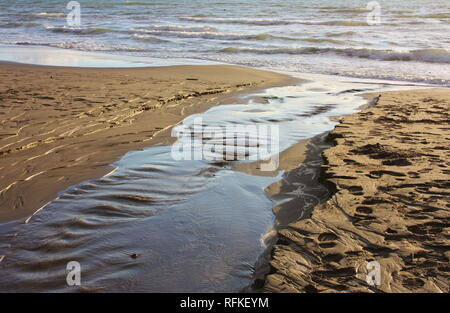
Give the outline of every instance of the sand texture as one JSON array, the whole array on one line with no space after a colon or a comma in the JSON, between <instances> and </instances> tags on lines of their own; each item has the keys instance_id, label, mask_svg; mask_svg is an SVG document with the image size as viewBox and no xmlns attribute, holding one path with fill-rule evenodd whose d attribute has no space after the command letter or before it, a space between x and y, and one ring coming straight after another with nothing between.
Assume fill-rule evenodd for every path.
<instances>
[{"instance_id":1,"label":"sand texture","mask_svg":"<svg viewBox=\"0 0 450 313\"><path fill-rule=\"evenodd\" d=\"M221 103L231 103L236 92L281 85L292 79L284 75L234 66L180 66L153 68L127 69L90 69L51 67L0 63L0 221L7 221L28 216L56 197L59 191L88 179L102 176L114 169L109 165L127 152L157 144L166 144L172 141L169 128L179 122L185 117Z\"/></svg>"},{"instance_id":2,"label":"sand texture","mask_svg":"<svg viewBox=\"0 0 450 313\"><path fill-rule=\"evenodd\" d=\"M278 241L272 250L271 271L266 278L264 290L268 292L449 292L450 184L450 90L421 90L383 93L376 104L356 114L344 117L341 123L328 135L333 147L324 151L325 164L322 169L322 181L335 193L328 201L315 207L311 217L293 222L278 232ZM367 284L367 273L375 269L366 267L371 260L380 263L380 286Z\"/></svg>"}]
</instances>

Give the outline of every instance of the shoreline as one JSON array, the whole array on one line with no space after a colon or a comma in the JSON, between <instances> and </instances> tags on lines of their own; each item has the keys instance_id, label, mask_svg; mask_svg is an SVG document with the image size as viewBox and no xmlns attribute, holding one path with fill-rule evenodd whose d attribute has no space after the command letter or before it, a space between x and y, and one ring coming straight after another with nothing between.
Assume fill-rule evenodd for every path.
<instances>
[{"instance_id":1,"label":"shoreline","mask_svg":"<svg viewBox=\"0 0 450 313\"><path fill-rule=\"evenodd\" d=\"M264 286L266 276L270 270L271 252L278 239L277 233L291 222L303 216L303 210L297 210L299 205L298 198L292 199L292 194L296 191L299 181L305 188L301 193L305 192L313 197L318 196L327 197L328 191L324 186L320 185L319 176L310 174L319 172L322 161L322 150L332 146L324 141L328 131L310 138L302 140L280 154L280 160L279 169L285 171L281 180L277 181L266 187L265 193L275 204L272 209L275 218L273 227L264 237L265 249L258 259L255 266L255 276L251 284L242 290L245 292L261 292Z\"/></svg>"},{"instance_id":2,"label":"shoreline","mask_svg":"<svg viewBox=\"0 0 450 313\"><path fill-rule=\"evenodd\" d=\"M0 84L2 104L0 108L0 117L4 126L0 139L0 166L2 170L0 222L7 222L28 217L57 197L58 193L83 181L108 174L113 169L110 165L128 152L156 145L170 144L176 138L171 138L170 129L189 115L203 111L215 105L233 103L239 95L273 87L285 85L298 79L277 73L229 65L194 65L136 68L82 68L47 66L0 62L0 75L4 78Z\"/></svg>"},{"instance_id":3,"label":"shoreline","mask_svg":"<svg viewBox=\"0 0 450 313\"><path fill-rule=\"evenodd\" d=\"M256 264L256 273L252 284L244 288L244 292L262 292L265 282L265 278L270 272L271 253L278 240L278 232L296 220L310 216L315 205L327 201L332 191L326 184L321 168L324 164L323 152L332 147L332 143L327 139L331 130L301 141L280 153L280 162L278 170L285 171L282 179L268 186L265 190L266 194L275 204L272 210L275 217L274 226L265 236L266 248L259 258ZM376 104L380 96L377 92L360 94L367 101L358 108L359 112ZM247 164L238 164L235 169L257 175L256 170L259 166L259 162ZM337 122L347 114L328 117ZM301 210L297 210L300 205Z\"/></svg>"},{"instance_id":4,"label":"shoreline","mask_svg":"<svg viewBox=\"0 0 450 313\"><path fill-rule=\"evenodd\" d=\"M313 207L312 217L292 222L278 231L277 241L271 250L270 269L264 280L263 292L448 292L448 263L450 255L445 243L448 239L449 197L445 191L448 187L449 163L444 160L449 157L449 119L444 105L450 101L450 91L446 89L427 89L423 90L381 92L377 104L364 108L361 112L342 117L340 122L327 137L332 146L323 152L324 164L320 170L322 183L327 185L331 195L329 200ZM366 264L376 260L380 266L380 285L370 286L366 281L368 271ZM373 98L374 94L369 94L365 97Z\"/></svg>"}]
</instances>

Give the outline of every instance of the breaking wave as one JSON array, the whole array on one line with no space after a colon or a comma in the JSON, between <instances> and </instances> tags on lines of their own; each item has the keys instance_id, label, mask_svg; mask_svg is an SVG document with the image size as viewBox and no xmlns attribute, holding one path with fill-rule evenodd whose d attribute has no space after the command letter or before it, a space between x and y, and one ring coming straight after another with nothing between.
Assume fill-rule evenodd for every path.
<instances>
[{"instance_id":1,"label":"breaking wave","mask_svg":"<svg viewBox=\"0 0 450 313\"><path fill-rule=\"evenodd\" d=\"M32 14L31 15L36 17L51 18L63 18L67 16L67 14L66 13L54 12L40 12L42 13Z\"/></svg>"},{"instance_id":2,"label":"breaking wave","mask_svg":"<svg viewBox=\"0 0 450 313\"><path fill-rule=\"evenodd\" d=\"M57 33L73 33L83 35L95 35L108 33L112 32L116 32L115 31L109 28L99 27L91 27L87 26L83 27L59 26L53 26L49 25L44 27L46 28L44 29Z\"/></svg>"},{"instance_id":3,"label":"breaking wave","mask_svg":"<svg viewBox=\"0 0 450 313\"><path fill-rule=\"evenodd\" d=\"M370 25L366 22L362 21L357 21L339 20L330 20L332 21L327 21L314 23L310 23L310 24L315 25L337 26L368 26Z\"/></svg>"},{"instance_id":4,"label":"breaking wave","mask_svg":"<svg viewBox=\"0 0 450 313\"><path fill-rule=\"evenodd\" d=\"M155 24L157 25L151 25L148 27L150 30L167 31L180 31L199 32L215 31L217 30L213 27L207 26L194 26L174 25L161 25Z\"/></svg>"},{"instance_id":5,"label":"breaking wave","mask_svg":"<svg viewBox=\"0 0 450 313\"><path fill-rule=\"evenodd\" d=\"M223 53L243 53L266 54L291 54L295 55L310 54L316 54L333 53L337 55L387 61L414 61L436 63L450 63L450 51L442 49L423 49L407 51L381 50L368 49L338 48L301 47L267 48L240 48L230 47L224 49L218 50Z\"/></svg>"},{"instance_id":6,"label":"breaking wave","mask_svg":"<svg viewBox=\"0 0 450 313\"><path fill-rule=\"evenodd\" d=\"M147 35L134 34L133 37L133 39L138 41L147 42L158 43L169 42L168 40L164 40L153 36Z\"/></svg>"},{"instance_id":7,"label":"breaking wave","mask_svg":"<svg viewBox=\"0 0 450 313\"><path fill-rule=\"evenodd\" d=\"M266 40L270 39L291 40L297 40L297 39L285 37L279 37L264 33L258 34L253 34L231 33L226 32L198 31L189 31L167 30L158 30L138 28L139 29L133 29L134 32L144 33L156 36L169 36L183 38L198 38L216 40Z\"/></svg>"},{"instance_id":8,"label":"breaking wave","mask_svg":"<svg viewBox=\"0 0 450 313\"><path fill-rule=\"evenodd\" d=\"M123 45L108 45L97 43L96 44L82 41L51 42L39 41L0 41L0 45L7 45L30 46L38 46L59 48L68 49L72 49L81 51L104 52L145 52L150 51L149 49L136 47L131 47Z\"/></svg>"},{"instance_id":9,"label":"breaking wave","mask_svg":"<svg viewBox=\"0 0 450 313\"><path fill-rule=\"evenodd\" d=\"M180 17L181 20L185 20L195 22L208 23L231 24L257 25L265 25L263 26L272 25L282 25L295 24L296 22L284 20L274 19L269 19L247 18L238 18L216 17Z\"/></svg>"}]
</instances>

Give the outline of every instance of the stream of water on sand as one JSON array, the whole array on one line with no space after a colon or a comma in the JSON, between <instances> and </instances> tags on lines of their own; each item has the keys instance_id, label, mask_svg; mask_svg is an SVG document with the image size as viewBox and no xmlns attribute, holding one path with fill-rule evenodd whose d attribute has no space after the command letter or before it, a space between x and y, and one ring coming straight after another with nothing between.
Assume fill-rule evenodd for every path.
<instances>
[{"instance_id":1,"label":"stream of water on sand","mask_svg":"<svg viewBox=\"0 0 450 313\"><path fill-rule=\"evenodd\" d=\"M115 164L116 170L104 177L79 184L61 193L59 197L36 214L25 224L16 222L0 225L0 255L5 256L0 263L0 291L40 291L207 292L238 292L251 284L254 278L256 262L265 248L266 235L274 226L272 208L275 203L265 193L266 187L282 178L282 170L274 175L252 175L235 169L236 163L246 161L212 162L201 160L173 160L170 146L156 146L140 151L130 152ZM307 74L300 77L308 80L300 85L271 88L260 94L242 97L240 103L216 106L203 113L187 117L183 123L187 127L196 118L201 117L205 126L248 125L278 125L280 130L280 149L285 150L300 141L331 130L336 123L329 117L354 113L366 102L359 94L381 90L411 88L411 84ZM66 266L69 261L79 261L82 271L82 286L69 288L66 283Z\"/></svg>"}]
</instances>

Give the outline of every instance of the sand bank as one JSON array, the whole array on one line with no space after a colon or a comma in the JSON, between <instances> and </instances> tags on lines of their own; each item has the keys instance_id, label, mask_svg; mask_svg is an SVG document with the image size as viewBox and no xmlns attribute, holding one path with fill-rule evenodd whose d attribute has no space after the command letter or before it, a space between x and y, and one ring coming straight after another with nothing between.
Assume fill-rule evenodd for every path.
<instances>
[{"instance_id":1,"label":"sand bank","mask_svg":"<svg viewBox=\"0 0 450 313\"><path fill-rule=\"evenodd\" d=\"M450 90L423 90L382 93L376 104L359 113L344 117L339 125L330 133L328 138L333 147L324 151L325 164L322 169L322 181L333 193L331 199L315 207L311 217L292 222L278 231L278 241L272 250L271 271L266 278L264 290L268 292L449 292L449 240L450 196L449 192L450 158ZM379 285L370 286L367 282L368 272L375 274L375 264L367 268L367 264L375 260L380 266Z\"/></svg>"},{"instance_id":2,"label":"sand bank","mask_svg":"<svg viewBox=\"0 0 450 313\"><path fill-rule=\"evenodd\" d=\"M232 103L239 92L250 92L257 89L287 84L292 78L279 74L234 66L185 66L121 69L72 68L24 65L9 63L0 63L0 117L2 125L0 133L0 222L26 217L56 197L58 192L90 178L101 177L112 170L110 164L129 151L157 144L167 144L171 142L170 127L189 115L222 103Z\"/></svg>"}]
</instances>

